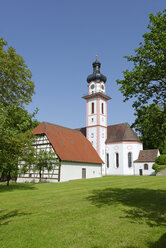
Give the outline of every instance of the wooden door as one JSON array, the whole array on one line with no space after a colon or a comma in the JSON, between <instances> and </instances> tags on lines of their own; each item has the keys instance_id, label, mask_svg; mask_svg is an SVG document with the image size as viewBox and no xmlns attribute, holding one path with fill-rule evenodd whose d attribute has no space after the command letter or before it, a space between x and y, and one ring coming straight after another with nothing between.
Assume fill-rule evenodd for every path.
<instances>
[{"instance_id":1,"label":"wooden door","mask_svg":"<svg viewBox=\"0 0 166 248\"><path fill-rule=\"evenodd\" d=\"M82 168L82 179L86 179L86 168Z\"/></svg>"}]
</instances>

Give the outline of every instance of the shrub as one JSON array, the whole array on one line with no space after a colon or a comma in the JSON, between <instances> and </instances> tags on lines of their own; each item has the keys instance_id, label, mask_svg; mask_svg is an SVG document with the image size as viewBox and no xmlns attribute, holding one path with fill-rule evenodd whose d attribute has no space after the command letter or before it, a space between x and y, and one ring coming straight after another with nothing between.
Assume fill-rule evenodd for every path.
<instances>
[{"instance_id":1,"label":"shrub","mask_svg":"<svg viewBox=\"0 0 166 248\"><path fill-rule=\"evenodd\" d=\"M163 154L159 156L155 159L155 163L157 163L159 165L166 165L166 154Z\"/></svg>"},{"instance_id":2,"label":"shrub","mask_svg":"<svg viewBox=\"0 0 166 248\"><path fill-rule=\"evenodd\" d=\"M155 162L152 167L155 171L157 173L163 169L166 168L166 154L165 154L158 156L155 160Z\"/></svg>"}]
</instances>

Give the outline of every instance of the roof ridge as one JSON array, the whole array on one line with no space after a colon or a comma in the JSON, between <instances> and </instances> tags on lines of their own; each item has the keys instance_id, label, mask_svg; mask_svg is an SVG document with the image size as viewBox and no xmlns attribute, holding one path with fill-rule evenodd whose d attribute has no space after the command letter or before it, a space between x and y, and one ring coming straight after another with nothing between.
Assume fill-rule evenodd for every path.
<instances>
[{"instance_id":1,"label":"roof ridge","mask_svg":"<svg viewBox=\"0 0 166 248\"><path fill-rule=\"evenodd\" d=\"M78 130L75 130L71 128L66 127L52 123L48 122L42 122L39 124L42 124L43 123L45 128L46 129L45 125L46 127L46 123L47 124L59 127L67 129L73 131L77 131L78 133Z\"/></svg>"},{"instance_id":2,"label":"roof ridge","mask_svg":"<svg viewBox=\"0 0 166 248\"><path fill-rule=\"evenodd\" d=\"M110 127L120 125L129 124L126 122L122 123L120 123L107 126L108 127Z\"/></svg>"},{"instance_id":3,"label":"roof ridge","mask_svg":"<svg viewBox=\"0 0 166 248\"><path fill-rule=\"evenodd\" d=\"M140 151L155 151L153 150L159 151L159 149L157 148L153 149L144 149Z\"/></svg>"}]
</instances>

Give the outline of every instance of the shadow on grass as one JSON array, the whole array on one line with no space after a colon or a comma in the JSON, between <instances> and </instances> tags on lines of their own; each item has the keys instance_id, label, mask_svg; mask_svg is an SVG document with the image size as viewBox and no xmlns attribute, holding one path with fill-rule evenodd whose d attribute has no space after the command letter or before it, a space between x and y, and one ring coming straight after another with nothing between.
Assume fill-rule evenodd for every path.
<instances>
[{"instance_id":1,"label":"shadow on grass","mask_svg":"<svg viewBox=\"0 0 166 248\"><path fill-rule=\"evenodd\" d=\"M26 183L12 183L8 186L7 187L5 183L0 183L0 193L3 192L9 192L15 190L35 190L37 189L34 184Z\"/></svg>"},{"instance_id":2,"label":"shadow on grass","mask_svg":"<svg viewBox=\"0 0 166 248\"><path fill-rule=\"evenodd\" d=\"M4 210L0 210L0 228L2 225L6 225L10 222L11 222L12 219L17 216L22 216L29 215L32 213L20 212L18 210L14 210L6 213L6 211Z\"/></svg>"},{"instance_id":3,"label":"shadow on grass","mask_svg":"<svg viewBox=\"0 0 166 248\"><path fill-rule=\"evenodd\" d=\"M165 248L166 246L166 233L162 235L159 239L158 241L157 239L157 241L153 243L151 242L147 244L147 248ZM137 247L135 246L126 246L128 247L125 246L124 248L138 248L138 245Z\"/></svg>"},{"instance_id":4,"label":"shadow on grass","mask_svg":"<svg viewBox=\"0 0 166 248\"><path fill-rule=\"evenodd\" d=\"M148 247L149 248L165 248L166 246L166 233L162 235L158 241L154 243L150 243Z\"/></svg>"},{"instance_id":5,"label":"shadow on grass","mask_svg":"<svg viewBox=\"0 0 166 248\"><path fill-rule=\"evenodd\" d=\"M127 206L132 208L128 210L124 210L125 215L126 216L122 218L130 218L132 222L140 223L146 221L150 226L159 225L166 225L166 190L156 190L141 188L130 189L110 188L106 188L102 190L94 190L91 195L87 199L93 204L100 208L106 205L114 206L120 204Z\"/></svg>"}]
</instances>

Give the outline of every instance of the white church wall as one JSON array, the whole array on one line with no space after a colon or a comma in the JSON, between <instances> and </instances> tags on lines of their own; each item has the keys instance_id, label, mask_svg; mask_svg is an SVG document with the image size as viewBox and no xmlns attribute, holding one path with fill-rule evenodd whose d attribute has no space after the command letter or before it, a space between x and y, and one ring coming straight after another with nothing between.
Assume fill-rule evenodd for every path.
<instances>
[{"instance_id":1,"label":"white church wall","mask_svg":"<svg viewBox=\"0 0 166 248\"><path fill-rule=\"evenodd\" d=\"M134 168L133 161L137 159L138 157L139 151L142 150L142 143L136 142L118 142L120 143L116 143L108 144L106 146L106 158L107 156L107 152L109 155L109 168L107 168L107 161L105 161L105 174L108 175L134 175ZM128 160L128 153L131 152L132 156L132 165L133 166L129 167ZM116 158L117 155L115 154L119 154L119 167L117 167Z\"/></svg>"},{"instance_id":2,"label":"white church wall","mask_svg":"<svg viewBox=\"0 0 166 248\"><path fill-rule=\"evenodd\" d=\"M155 172L152 168L152 164L153 166L154 162L137 162L139 163L134 163L134 174L137 175L142 175L140 174L145 175L155 175ZM148 166L145 166L146 165Z\"/></svg>"},{"instance_id":3,"label":"white church wall","mask_svg":"<svg viewBox=\"0 0 166 248\"><path fill-rule=\"evenodd\" d=\"M66 161L62 161L61 164L60 180L61 182L66 181L79 179L83 179L82 178L83 169L86 169L86 178L92 178L101 177L101 164L94 164L84 163L74 162Z\"/></svg>"},{"instance_id":4,"label":"white church wall","mask_svg":"<svg viewBox=\"0 0 166 248\"><path fill-rule=\"evenodd\" d=\"M127 142L129 143L124 143L123 146L123 162L124 160L123 166L124 166L123 170L123 174L126 175L134 175L134 165L133 161L137 159L140 151L141 150L143 149L142 144L141 142ZM131 153L131 161L132 159L131 167L129 167L128 154Z\"/></svg>"}]
</instances>

